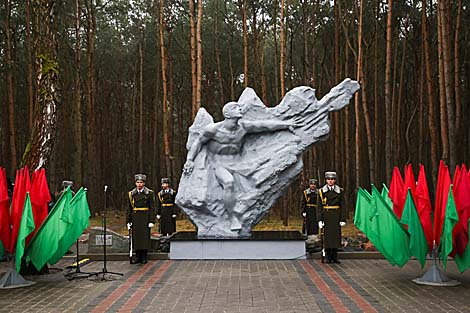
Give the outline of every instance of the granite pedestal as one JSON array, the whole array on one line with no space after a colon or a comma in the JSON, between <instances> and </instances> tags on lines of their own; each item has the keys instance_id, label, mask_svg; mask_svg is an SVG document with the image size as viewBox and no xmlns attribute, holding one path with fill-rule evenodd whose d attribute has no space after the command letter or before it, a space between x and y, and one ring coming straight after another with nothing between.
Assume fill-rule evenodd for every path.
<instances>
[{"instance_id":1,"label":"granite pedestal","mask_svg":"<svg viewBox=\"0 0 470 313\"><path fill-rule=\"evenodd\" d=\"M305 240L299 231L253 231L251 237L247 238L198 238L196 232L179 232L173 235L170 244L170 259L197 259L201 260L216 259L255 259L259 260L266 259L306 259L306 253Z\"/></svg>"}]
</instances>

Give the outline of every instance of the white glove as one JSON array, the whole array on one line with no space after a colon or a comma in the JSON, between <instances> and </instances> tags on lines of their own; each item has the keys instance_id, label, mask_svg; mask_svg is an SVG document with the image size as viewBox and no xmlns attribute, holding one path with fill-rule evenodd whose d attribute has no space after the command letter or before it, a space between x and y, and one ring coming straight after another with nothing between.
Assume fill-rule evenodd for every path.
<instances>
[{"instance_id":1,"label":"white glove","mask_svg":"<svg viewBox=\"0 0 470 313\"><path fill-rule=\"evenodd\" d=\"M339 225L342 227L346 225L346 222L341 221L340 223L339 221Z\"/></svg>"},{"instance_id":2,"label":"white glove","mask_svg":"<svg viewBox=\"0 0 470 313\"><path fill-rule=\"evenodd\" d=\"M150 223L149 222L148 227L151 228L155 226L154 223Z\"/></svg>"},{"instance_id":3,"label":"white glove","mask_svg":"<svg viewBox=\"0 0 470 313\"><path fill-rule=\"evenodd\" d=\"M323 221L319 221L318 224L318 225L321 230L324 226L324 222Z\"/></svg>"},{"instance_id":4,"label":"white glove","mask_svg":"<svg viewBox=\"0 0 470 313\"><path fill-rule=\"evenodd\" d=\"M127 223L127 229L130 230L132 226L132 223Z\"/></svg>"},{"instance_id":5,"label":"white glove","mask_svg":"<svg viewBox=\"0 0 470 313\"><path fill-rule=\"evenodd\" d=\"M307 215L306 212L303 212L302 215L304 217L308 216Z\"/></svg>"},{"instance_id":6,"label":"white glove","mask_svg":"<svg viewBox=\"0 0 470 313\"><path fill-rule=\"evenodd\" d=\"M158 220L159 220L161 216L159 215L156 216Z\"/></svg>"},{"instance_id":7,"label":"white glove","mask_svg":"<svg viewBox=\"0 0 470 313\"><path fill-rule=\"evenodd\" d=\"M174 214L173 213L172 218L176 218L176 215Z\"/></svg>"}]
</instances>

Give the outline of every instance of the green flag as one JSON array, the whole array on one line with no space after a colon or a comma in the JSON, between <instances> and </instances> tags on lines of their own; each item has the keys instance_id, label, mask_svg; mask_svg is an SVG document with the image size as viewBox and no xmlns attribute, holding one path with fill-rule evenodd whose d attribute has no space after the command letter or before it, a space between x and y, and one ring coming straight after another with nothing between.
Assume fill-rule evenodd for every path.
<instances>
[{"instance_id":1,"label":"green flag","mask_svg":"<svg viewBox=\"0 0 470 313\"><path fill-rule=\"evenodd\" d=\"M374 185L372 185L372 203L375 207L375 214L371 219L378 235L381 246L383 250L383 254L392 265L397 265L401 267L406 264L410 257L409 246L409 236L403 226L399 222L391 206L385 201L380 193Z\"/></svg>"},{"instance_id":2,"label":"green flag","mask_svg":"<svg viewBox=\"0 0 470 313\"><path fill-rule=\"evenodd\" d=\"M468 268L470 268L470 231L469 234L469 239L467 247L463 254L461 255L456 254L454 258L459 270L461 273L465 271ZM468 222L469 228L470 230L470 219Z\"/></svg>"},{"instance_id":3,"label":"green flag","mask_svg":"<svg viewBox=\"0 0 470 313\"><path fill-rule=\"evenodd\" d=\"M408 232L410 235L410 243L409 247L411 255L415 256L419 261L421 265L421 268L423 268L426 260L426 256L428 249L427 241L424 232L412 195L410 189L408 189L407 195L405 203L404 208L400 222L405 225L408 225Z\"/></svg>"},{"instance_id":4,"label":"green flag","mask_svg":"<svg viewBox=\"0 0 470 313\"><path fill-rule=\"evenodd\" d=\"M53 264L57 263L80 236L85 229L89 226L90 211L89 210L86 194L86 190L82 187L75 195L71 201L69 206L62 211L61 219L67 226L67 230L59 240L58 247L55 253L48 261L48 263Z\"/></svg>"},{"instance_id":5,"label":"green flag","mask_svg":"<svg viewBox=\"0 0 470 313\"><path fill-rule=\"evenodd\" d=\"M63 211L69 209L72 193L69 187L64 191L43 223L31 241L26 251L26 261L32 263L39 272L52 256L54 256L59 246L59 242L60 240L66 232L68 227L68 223L64 222L61 218Z\"/></svg>"},{"instance_id":6,"label":"green flag","mask_svg":"<svg viewBox=\"0 0 470 313\"><path fill-rule=\"evenodd\" d=\"M1 239L0 241L0 259L2 259L4 254L4 249Z\"/></svg>"},{"instance_id":7,"label":"green flag","mask_svg":"<svg viewBox=\"0 0 470 313\"><path fill-rule=\"evenodd\" d=\"M387 195L389 194L389 190L387 186L384 184L383 183L383 188L381 194L381 195L384 200L389 206L393 208L393 204L391 198Z\"/></svg>"},{"instance_id":8,"label":"green flag","mask_svg":"<svg viewBox=\"0 0 470 313\"><path fill-rule=\"evenodd\" d=\"M387 255L388 251L386 251L382 245L378 231L377 223L377 219L373 219L376 213L376 206L372 204L372 197L365 189L359 188L356 201L356 206L355 210L354 223L368 238L374 245L384 256L387 260L391 260L392 256Z\"/></svg>"},{"instance_id":9,"label":"green flag","mask_svg":"<svg viewBox=\"0 0 470 313\"><path fill-rule=\"evenodd\" d=\"M452 190L454 186L450 185L447 203L446 205L442 231L440 242L440 257L442 261L444 270L446 269L447 257L451 252L453 248L453 243L452 232L455 225L458 221L458 216Z\"/></svg>"},{"instance_id":10,"label":"green flag","mask_svg":"<svg viewBox=\"0 0 470 313\"><path fill-rule=\"evenodd\" d=\"M34 219L32 209L29 193L29 191L26 196L25 202L21 219L18 233L18 237L16 247L16 253L15 257L16 265L16 272L19 273L21 266L21 261L23 257L24 253L26 238L29 235L34 231L35 227Z\"/></svg>"}]
</instances>

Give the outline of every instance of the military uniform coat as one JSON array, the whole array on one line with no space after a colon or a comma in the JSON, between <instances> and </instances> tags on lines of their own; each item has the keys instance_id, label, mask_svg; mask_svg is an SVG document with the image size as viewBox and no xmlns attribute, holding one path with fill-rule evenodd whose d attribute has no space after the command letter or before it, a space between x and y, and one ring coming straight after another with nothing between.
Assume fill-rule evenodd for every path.
<instances>
[{"instance_id":1,"label":"military uniform coat","mask_svg":"<svg viewBox=\"0 0 470 313\"><path fill-rule=\"evenodd\" d=\"M132 222L132 228L133 250L148 250L150 247L150 229L147 225L155 222L155 196L154 191L144 186L141 192L138 192L137 188L135 188L128 193L129 199L129 205L127 213L127 223Z\"/></svg>"},{"instance_id":2,"label":"military uniform coat","mask_svg":"<svg viewBox=\"0 0 470 313\"><path fill-rule=\"evenodd\" d=\"M160 227L161 227L160 231L162 235L170 234L170 235L176 232L176 219L171 216L177 214L177 210L175 205L176 191L170 188L166 190L161 190L158 194L158 206L157 215L160 215Z\"/></svg>"},{"instance_id":3,"label":"military uniform coat","mask_svg":"<svg viewBox=\"0 0 470 313\"><path fill-rule=\"evenodd\" d=\"M304 190L302 198L302 213L306 213L306 222L304 226L307 229L303 229L303 234L305 231L307 235L314 235L318 234L318 224L316 216L318 191L316 189L312 191L309 187L308 189Z\"/></svg>"},{"instance_id":4,"label":"military uniform coat","mask_svg":"<svg viewBox=\"0 0 470 313\"><path fill-rule=\"evenodd\" d=\"M341 228L338 222L346 220L346 214L344 204L344 193L343 189L336 185L333 186L333 190L329 190L328 185L326 185L320 189L318 193L317 208L317 220L325 222L324 229L324 248L338 248L341 244Z\"/></svg>"}]
</instances>

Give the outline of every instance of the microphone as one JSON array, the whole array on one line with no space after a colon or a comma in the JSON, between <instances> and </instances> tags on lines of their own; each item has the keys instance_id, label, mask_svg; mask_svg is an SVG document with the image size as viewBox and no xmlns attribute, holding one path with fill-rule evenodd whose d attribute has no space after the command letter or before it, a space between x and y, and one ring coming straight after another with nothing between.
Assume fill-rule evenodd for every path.
<instances>
[{"instance_id":1,"label":"microphone","mask_svg":"<svg viewBox=\"0 0 470 313\"><path fill-rule=\"evenodd\" d=\"M104 187L104 191L106 192L108 188L108 186L106 184Z\"/></svg>"}]
</instances>

